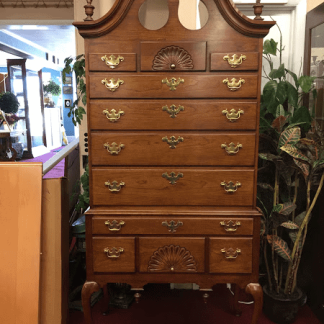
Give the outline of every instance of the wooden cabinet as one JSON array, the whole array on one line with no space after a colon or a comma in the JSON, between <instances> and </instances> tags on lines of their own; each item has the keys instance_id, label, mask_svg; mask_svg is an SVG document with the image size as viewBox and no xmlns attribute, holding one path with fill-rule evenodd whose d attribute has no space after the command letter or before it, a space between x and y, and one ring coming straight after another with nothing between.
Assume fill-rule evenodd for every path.
<instances>
[{"instance_id":1,"label":"wooden cabinet","mask_svg":"<svg viewBox=\"0 0 324 324\"><path fill-rule=\"evenodd\" d=\"M256 209L256 186L261 68L263 38L274 23L248 19L239 14L228 0L204 0L209 14L208 22L202 29L193 31L183 28L178 19L178 0L168 0L169 18L165 26L157 30L148 30L139 23L138 12L144 0L117 0L112 10L95 22L74 23L85 40L89 137L90 203L91 208L86 217L87 263L87 280L83 289L83 301L86 324L92 323L89 302L91 293L110 282L126 282L136 291L148 283L177 283L190 282L198 284L203 291L218 283L232 283L252 294L256 302L252 323L256 324L262 301L262 290L258 284L260 214Z\"/></svg>"}]
</instances>

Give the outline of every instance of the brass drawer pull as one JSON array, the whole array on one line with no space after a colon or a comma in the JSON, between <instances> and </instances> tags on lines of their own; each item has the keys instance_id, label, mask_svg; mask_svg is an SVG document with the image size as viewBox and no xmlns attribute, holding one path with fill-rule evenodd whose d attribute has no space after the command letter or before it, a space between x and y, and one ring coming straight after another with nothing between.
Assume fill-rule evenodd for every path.
<instances>
[{"instance_id":1,"label":"brass drawer pull","mask_svg":"<svg viewBox=\"0 0 324 324\"><path fill-rule=\"evenodd\" d=\"M179 144L179 143L184 141L183 137L181 137L179 136L177 140L175 136L171 136L169 140L167 136L165 137L163 137L162 140L163 142L167 142L169 144L169 148L174 149L175 149L177 144Z\"/></svg>"},{"instance_id":2,"label":"brass drawer pull","mask_svg":"<svg viewBox=\"0 0 324 324\"><path fill-rule=\"evenodd\" d=\"M123 254L124 250L124 249L120 247L119 248L113 247L112 246L111 251L109 248L105 248L104 251L106 254L107 252L107 257L110 258L119 258L122 252Z\"/></svg>"},{"instance_id":3,"label":"brass drawer pull","mask_svg":"<svg viewBox=\"0 0 324 324\"><path fill-rule=\"evenodd\" d=\"M229 65L233 68L235 68L242 64L244 59L245 60L246 60L246 56L242 54L241 55L240 57L236 54L233 55L231 59L228 54L222 58L224 59L222 60L228 61Z\"/></svg>"},{"instance_id":4,"label":"brass drawer pull","mask_svg":"<svg viewBox=\"0 0 324 324\"><path fill-rule=\"evenodd\" d=\"M226 223L226 221L222 221L221 220L220 225L223 226L226 232L233 232L237 231L238 227L242 225L241 224L239 221L235 221L235 222L231 220L227 221Z\"/></svg>"},{"instance_id":5,"label":"brass drawer pull","mask_svg":"<svg viewBox=\"0 0 324 324\"><path fill-rule=\"evenodd\" d=\"M115 109L111 109L110 113L107 109L105 110L103 110L103 114L106 115L107 119L111 122L115 122L120 119L121 116L124 115L124 111L120 110L119 110L117 114Z\"/></svg>"},{"instance_id":6,"label":"brass drawer pull","mask_svg":"<svg viewBox=\"0 0 324 324\"><path fill-rule=\"evenodd\" d=\"M168 225L168 222L167 221L163 221L162 223L162 227L163 226L167 227L169 232L173 233L176 232L177 228L181 226L183 226L183 222L179 221L177 223L173 220L172 219Z\"/></svg>"},{"instance_id":7,"label":"brass drawer pull","mask_svg":"<svg viewBox=\"0 0 324 324\"><path fill-rule=\"evenodd\" d=\"M220 250L222 251L220 252L224 253L226 259L236 259L241 252L241 250L237 248L235 251L233 248L224 249L226 248L224 248Z\"/></svg>"},{"instance_id":8,"label":"brass drawer pull","mask_svg":"<svg viewBox=\"0 0 324 324\"><path fill-rule=\"evenodd\" d=\"M234 122L237 121L240 117L242 113L243 116L244 112L244 111L240 109L239 109L237 113L235 109L231 109L229 113L227 109L226 109L222 111L222 114L226 115L227 119L231 121L232 122Z\"/></svg>"},{"instance_id":9,"label":"brass drawer pull","mask_svg":"<svg viewBox=\"0 0 324 324\"><path fill-rule=\"evenodd\" d=\"M122 151L120 150L126 146L123 144L119 144L119 145L115 142L112 143L111 146L108 142L104 144L104 148L106 148L108 152L112 155L117 155Z\"/></svg>"},{"instance_id":10,"label":"brass drawer pull","mask_svg":"<svg viewBox=\"0 0 324 324\"><path fill-rule=\"evenodd\" d=\"M230 155L234 155L238 153L240 148L244 147L241 145L243 144L237 143L236 147L235 144L232 142L231 142L228 147L226 143L221 145L221 148L224 148L227 154L228 153Z\"/></svg>"},{"instance_id":11,"label":"brass drawer pull","mask_svg":"<svg viewBox=\"0 0 324 324\"><path fill-rule=\"evenodd\" d=\"M119 185L117 181L113 181L111 184L108 180L106 183L105 181L105 186L109 186L108 187L111 192L119 192L125 184L124 182L120 182Z\"/></svg>"},{"instance_id":12,"label":"brass drawer pull","mask_svg":"<svg viewBox=\"0 0 324 324\"><path fill-rule=\"evenodd\" d=\"M117 59L114 55L110 55L109 58L105 55L106 56L101 57L101 60L106 63L106 65L110 67L112 69L116 68L120 63L120 62L124 61L124 57L118 55Z\"/></svg>"},{"instance_id":13,"label":"brass drawer pull","mask_svg":"<svg viewBox=\"0 0 324 324\"><path fill-rule=\"evenodd\" d=\"M235 91L239 89L240 87L241 89L241 85L245 83L245 80L240 78L237 82L235 78L230 79L232 80L230 82L228 78L227 78L222 81L224 82L222 83L227 84L228 88L232 91Z\"/></svg>"},{"instance_id":14,"label":"brass drawer pull","mask_svg":"<svg viewBox=\"0 0 324 324\"><path fill-rule=\"evenodd\" d=\"M124 84L124 81L119 79L119 77L117 81L116 82L114 78L109 79L109 82L106 78L102 80L101 83L104 84L107 89L113 92L114 92L118 89L120 85Z\"/></svg>"},{"instance_id":15,"label":"brass drawer pull","mask_svg":"<svg viewBox=\"0 0 324 324\"><path fill-rule=\"evenodd\" d=\"M225 182L221 182L221 186L224 186L224 190L229 193L233 193L237 191L240 186L241 188L241 183L237 181L235 185L231 180L228 184L224 181Z\"/></svg>"},{"instance_id":16,"label":"brass drawer pull","mask_svg":"<svg viewBox=\"0 0 324 324\"><path fill-rule=\"evenodd\" d=\"M116 231L120 231L122 226L125 225L125 222L122 220L118 222L117 220L113 220L111 223L108 219L106 222L105 220L105 225L108 226L109 231L116 232Z\"/></svg>"},{"instance_id":17,"label":"brass drawer pull","mask_svg":"<svg viewBox=\"0 0 324 324\"><path fill-rule=\"evenodd\" d=\"M176 106L173 104L172 104L169 109L167 105L162 107L162 111L167 111L167 112L170 116L170 118L176 118L176 116L180 111L184 111L184 107L180 105L179 105L177 109Z\"/></svg>"},{"instance_id":18,"label":"brass drawer pull","mask_svg":"<svg viewBox=\"0 0 324 324\"><path fill-rule=\"evenodd\" d=\"M162 80L162 83L165 84L170 87L170 91L175 91L177 86L181 83L184 83L184 79L178 78L178 80L174 77L173 76L170 80L170 81L166 78Z\"/></svg>"},{"instance_id":19,"label":"brass drawer pull","mask_svg":"<svg viewBox=\"0 0 324 324\"><path fill-rule=\"evenodd\" d=\"M169 183L173 185L174 184L176 184L176 182L179 178L183 178L183 174L179 172L177 176L174 172L171 172L169 176L167 172L166 172L162 174L162 177L165 178L170 181Z\"/></svg>"}]
</instances>

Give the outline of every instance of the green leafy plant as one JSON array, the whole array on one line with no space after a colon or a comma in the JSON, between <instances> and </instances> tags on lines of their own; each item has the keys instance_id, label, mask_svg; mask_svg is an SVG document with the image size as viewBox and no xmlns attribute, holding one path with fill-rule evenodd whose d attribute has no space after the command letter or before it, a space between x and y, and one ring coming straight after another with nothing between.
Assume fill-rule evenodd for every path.
<instances>
[{"instance_id":1,"label":"green leafy plant","mask_svg":"<svg viewBox=\"0 0 324 324\"><path fill-rule=\"evenodd\" d=\"M9 114L14 114L18 112L19 106L20 105L17 98L13 93L9 92L4 92L0 94L0 108L4 113Z\"/></svg>"},{"instance_id":2,"label":"green leafy plant","mask_svg":"<svg viewBox=\"0 0 324 324\"><path fill-rule=\"evenodd\" d=\"M267 273L268 290L276 294L290 295L294 293L297 283L297 274L306 237L308 224L313 209L323 185L324 175L324 134L314 117L314 107L310 111L303 103L304 96L311 94L315 100L317 95L314 85L314 77L299 75L285 68L282 58L282 39L279 44L272 39L265 41L263 54L270 67L270 73L265 76L268 80L263 90L261 98L259 162L258 183L258 204L263 214L261 225L262 251L263 259ZM279 53L279 67L274 68L273 57ZM314 195L310 194L312 189L316 191Z\"/></svg>"},{"instance_id":3,"label":"green leafy plant","mask_svg":"<svg viewBox=\"0 0 324 324\"><path fill-rule=\"evenodd\" d=\"M72 117L72 121L74 125L80 124L83 119L83 115L87 113L84 108L80 105L80 101L85 107L86 103L86 94L85 73L85 64L84 53L75 57L69 57L64 59L65 66L62 72L62 79L64 84L66 81L66 76L74 72L75 73L77 86L78 91L77 98L73 103L70 108L68 115L68 117Z\"/></svg>"},{"instance_id":4,"label":"green leafy plant","mask_svg":"<svg viewBox=\"0 0 324 324\"><path fill-rule=\"evenodd\" d=\"M80 183L82 188L82 192L79 194L78 201L75 207L77 211L85 211L88 207L90 202L89 193L89 171L88 164L85 168L85 172L83 174L80 179Z\"/></svg>"},{"instance_id":5,"label":"green leafy plant","mask_svg":"<svg viewBox=\"0 0 324 324\"><path fill-rule=\"evenodd\" d=\"M45 95L50 94L52 94L54 96L59 96L61 93L61 89L60 85L56 83L51 78L50 80L47 84L43 85L43 89L45 93Z\"/></svg>"}]
</instances>

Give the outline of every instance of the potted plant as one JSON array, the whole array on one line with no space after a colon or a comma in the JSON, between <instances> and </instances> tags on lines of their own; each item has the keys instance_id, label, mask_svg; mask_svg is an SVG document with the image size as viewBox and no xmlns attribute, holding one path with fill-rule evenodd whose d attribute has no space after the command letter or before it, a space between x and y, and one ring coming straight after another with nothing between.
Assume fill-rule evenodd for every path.
<instances>
[{"instance_id":1,"label":"potted plant","mask_svg":"<svg viewBox=\"0 0 324 324\"><path fill-rule=\"evenodd\" d=\"M0 111L1 109L0 118L0 128L4 123L8 123L11 126L15 124L20 118L15 114L18 112L19 106L20 105L17 98L13 93L9 92L2 92L4 93L0 93Z\"/></svg>"},{"instance_id":2,"label":"potted plant","mask_svg":"<svg viewBox=\"0 0 324 324\"><path fill-rule=\"evenodd\" d=\"M323 185L324 175L324 135L314 117L314 109L310 112L308 108L302 104L305 94L311 94L316 100L316 91L313 84L315 77L299 76L285 68L281 60L283 48L281 39L279 45L272 39L264 42L264 57L270 67L270 73L265 76L269 80L264 87L261 99L259 163L258 182L258 205L263 214L261 225L261 254L266 272L266 283L264 287L264 312L273 322L281 324L293 323L303 296L301 291L297 286L297 276L311 214ZM274 68L273 57L279 53L280 58L279 68Z\"/></svg>"},{"instance_id":3,"label":"potted plant","mask_svg":"<svg viewBox=\"0 0 324 324\"><path fill-rule=\"evenodd\" d=\"M59 96L61 93L61 86L51 79L50 79L48 83L47 84L43 84L44 98L45 105L48 107L54 107L54 103L52 102L51 101L51 96Z\"/></svg>"}]
</instances>

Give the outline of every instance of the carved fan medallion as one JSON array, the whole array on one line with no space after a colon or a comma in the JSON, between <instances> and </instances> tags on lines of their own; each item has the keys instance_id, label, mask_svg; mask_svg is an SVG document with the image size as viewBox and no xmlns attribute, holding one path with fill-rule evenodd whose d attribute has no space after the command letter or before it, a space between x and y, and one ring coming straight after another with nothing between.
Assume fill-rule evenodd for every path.
<instances>
[{"instance_id":1,"label":"carved fan medallion","mask_svg":"<svg viewBox=\"0 0 324 324\"><path fill-rule=\"evenodd\" d=\"M183 247L171 245L165 246L160 248L151 256L148 267L148 271L153 272L197 272L197 264L194 258L188 250Z\"/></svg>"},{"instance_id":2,"label":"carved fan medallion","mask_svg":"<svg viewBox=\"0 0 324 324\"><path fill-rule=\"evenodd\" d=\"M192 59L189 53L184 49L180 47L176 46L169 46L160 50L154 58L153 63L152 69L155 70L192 70L194 67Z\"/></svg>"}]
</instances>

